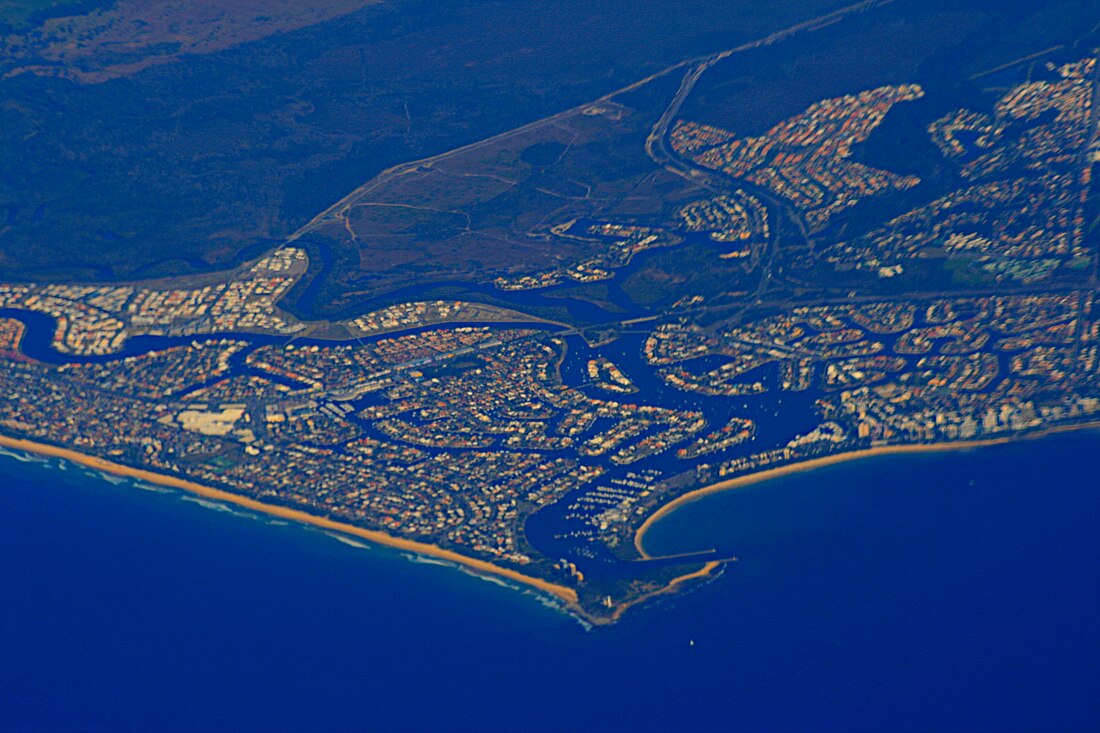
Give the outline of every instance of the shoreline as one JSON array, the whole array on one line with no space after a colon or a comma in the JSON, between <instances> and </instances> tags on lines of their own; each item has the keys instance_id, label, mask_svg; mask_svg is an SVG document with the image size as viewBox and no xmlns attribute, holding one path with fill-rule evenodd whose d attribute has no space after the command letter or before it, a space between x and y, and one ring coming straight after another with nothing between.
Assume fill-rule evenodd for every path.
<instances>
[{"instance_id":1,"label":"shoreline","mask_svg":"<svg viewBox=\"0 0 1100 733\"><path fill-rule=\"evenodd\" d=\"M987 447L1025 440L1041 439L1055 434L1080 430L1100 428L1100 421L1091 421L1086 423L1053 427L1032 433L969 441L956 441L922 444L875 446L806 460L739 476L702 487L683 494L662 505L645 520L634 533L634 547L641 559L654 559L644 548L644 536L658 522L681 507L710 495L730 491L777 478L853 461L892 455L962 451Z\"/></svg>"},{"instance_id":2,"label":"shoreline","mask_svg":"<svg viewBox=\"0 0 1100 733\"><path fill-rule=\"evenodd\" d=\"M702 568L671 579L667 584L656 590L642 595L623 603L615 604L614 609L608 618L603 623L608 624L616 622L631 608L659 596L676 593L679 585L695 579L708 578L714 570L730 562L735 562L736 558L724 560L712 560L705 562Z\"/></svg>"},{"instance_id":3,"label":"shoreline","mask_svg":"<svg viewBox=\"0 0 1100 733\"><path fill-rule=\"evenodd\" d=\"M578 590L431 544L393 536L387 533L312 514L304 510L276 505L167 474L131 467L67 448L0 434L0 447L37 455L59 458L110 476L118 476L169 488L270 516L365 540L370 543L449 562L476 575L501 578L552 596L563 603L563 610L590 624L601 626L615 623L631 608L658 596L675 593L683 583L710 577L715 570L736 559L706 561L701 568L672 579L660 588L614 604L606 615L590 613L581 605ZM776 478L858 460L892 455L960 451L1047 437L1059 433L1100 428L1100 420L1054 427L1033 433L978 440L909 445L875 446L807 460L732 478L690 491L663 504L640 525L634 535L634 546L641 560L653 559L644 546L645 534L660 520L683 506L713 494L729 491Z\"/></svg>"},{"instance_id":4,"label":"shoreline","mask_svg":"<svg viewBox=\"0 0 1100 733\"><path fill-rule=\"evenodd\" d=\"M69 449L0 434L0 446L37 455L60 458L107 474L124 477L176 489L209 499L268 515L363 539L371 543L451 562L479 574L500 577L551 595L564 602L568 611L586 616L579 606L579 597L574 589L525 574L430 544L392 536L384 532L362 528L348 523L311 514L303 510L265 503L255 499L173 476L127 466Z\"/></svg>"}]
</instances>

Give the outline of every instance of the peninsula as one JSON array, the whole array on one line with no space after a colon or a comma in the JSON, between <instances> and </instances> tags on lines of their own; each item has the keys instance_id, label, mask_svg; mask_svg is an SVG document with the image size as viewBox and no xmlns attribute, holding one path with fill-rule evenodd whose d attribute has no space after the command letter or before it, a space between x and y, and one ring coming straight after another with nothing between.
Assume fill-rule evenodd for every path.
<instances>
[{"instance_id":1,"label":"peninsula","mask_svg":"<svg viewBox=\"0 0 1100 733\"><path fill-rule=\"evenodd\" d=\"M1100 332L1095 165L1100 159L1100 75L1095 52L1066 46L1002 87L990 88L963 106L947 70L901 82L863 68L839 92L783 101L781 114L746 127L722 115L742 104L731 63L747 52L767 59L781 40L840 29L849 15L864 16L866 34L886 33L907 10L890 3L861 2L753 43L675 64L622 90L471 145L390 169L366 182L267 251L221 273L121 282L0 281L0 445L48 455L443 560L545 593L591 624L611 623L646 600L700 583L731 559L709 552L654 558L643 542L650 527L681 505L709 494L835 463L893 454L974 448L1094 425L1100 418ZM818 59L808 51L791 63L809 69ZM906 159L914 138L924 159Z\"/></svg>"}]
</instances>

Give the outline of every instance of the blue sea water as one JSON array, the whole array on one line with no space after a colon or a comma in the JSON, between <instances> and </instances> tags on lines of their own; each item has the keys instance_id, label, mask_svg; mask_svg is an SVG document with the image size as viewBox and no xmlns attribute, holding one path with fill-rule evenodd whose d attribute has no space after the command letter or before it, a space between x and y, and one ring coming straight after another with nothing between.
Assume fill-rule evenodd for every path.
<instances>
[{"instance_id":1,"label":"blue sea water","mask_svg":"<svg viewBox=\"0 0 1100 733\"><path fill-rule=\"evenodd\" d=\"M631 612L618 626L590 631L534 596L385 550L350 545L316 531L91 476L75 466L0 458L0 730L792 730L1095 730L1100 728L1100 632L1099 435L1074 434L963 453L887 457L826 468L707 498L670 515L647 536L650 550L668 551L718 547L741 558L718 578L689 593Z\"/></svg>"}]
</instances>

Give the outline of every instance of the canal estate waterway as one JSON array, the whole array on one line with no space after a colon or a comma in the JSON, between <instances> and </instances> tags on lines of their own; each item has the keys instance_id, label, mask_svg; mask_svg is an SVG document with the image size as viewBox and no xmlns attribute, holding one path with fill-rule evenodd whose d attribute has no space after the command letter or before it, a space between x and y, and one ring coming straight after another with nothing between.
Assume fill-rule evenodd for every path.
<instances>
[{"instance_id":1,"label":"canal estate waterway","mask_svg":"<svg viewBox=\"0 0 1100 733\"><path fill-rule=\"evenodd\" d=\"M760 445L781 444L797 433L812 430L818 422L811 405L819 394L815 389L796 394L771 390L768 394L731 398L710 397L669 387L641 354L646 331L627 331L615 341L593 349L577 334L562 336L566 349L560 368L563 382L597 399L645 404L704 413L710 430L727 423L732 417L747 417L757 422L757 439L725 453L729 456L750 452ZM307 387L249 366L246 357L259 346L292 342L297 345L356 346L427 330L459 327L526 328L545 335L560 330L559 326L537 322L475 323L451 323L344 341L324 341L294 337L228 333L198 336L139 336L129 339L118 354L76 357L56 351L52 342L55 325L51 316L14 309L0 309L0 317L16 317L28 327L20 349L29 357L50 364L108 362L165 348L229 337L249 344L229 359L229 371L219 378L252 373L294 387ZM592 530L586 519L604 508L599 506L585 507L579 514L572 509L573 495L531 516L525 530L531 545L551 558L565 558L575 563L589 576L619 577L636 575L636 568L612 555L604 544L576 534ZM644 480L652 481L661 475L672 475L689 470L693 465L714 459L712 455L689 461L681 460L670 450L634 465L618 466L610 464L601 481L636 480L639 474L648 471ZM585 369L589 358L604 356L619 366L639 388L637 394L615 395L592 385ZM760 369L757 377L774 388L779 370L772 365ZM692 362L695 369L713 368L726 361L726 357L709 357ZM357 410L381 401L379 394L365 394L350 404ZM374 428L359 420L362 429L370 433ZM175 396L206 386L204 382ZM421 368L419 361L405 366ZM429 453L437 449L421 448Z\"/></svg>"}]
</instances>

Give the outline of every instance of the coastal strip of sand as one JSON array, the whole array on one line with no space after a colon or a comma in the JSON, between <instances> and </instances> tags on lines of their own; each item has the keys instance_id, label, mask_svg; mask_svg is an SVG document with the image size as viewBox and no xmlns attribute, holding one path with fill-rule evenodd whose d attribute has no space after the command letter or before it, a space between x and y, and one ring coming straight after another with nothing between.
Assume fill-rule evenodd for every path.
<instances>
[{"instance_id":1,"label":"coastal strip of sand","mask_svg":"<svg viewBox=\"0 0 1100 733\"><path fill-rule=\"evenodd\" d=\"M59 458L106 473L182 490L205 498L284 519L363 539L369 542L455 563L474 572L506 579L552 595L563 601L573 610L577 609L578 595L574 589L429 544L391 536L384 532L365 529L348 523L314 515L302 510L264 503L257 500L176 477L127 466L65 448L0 435L0 446L30 453Z\"/></svg>"},{"instance_id":2,"label":"coastal strip of sand","mask_svg":"<svg viewBox=\"0 0 1100 733\"><path fill-rule=\"evenodd\" d=\"M679 586L691 580L706 578L710 576L712 572L726 563L735 560L734 557L729 560L716 560L708 561L699 569L674 578L658 589L627 601L616 604L610 616L605 619L600 619L598 623L603 624L609 624L618 621L626 611L635 606L659 596L676 592Z\"/></svg>"},{"instance_id":3,"label":"coastal strip of sand","mask_svg":"<svg viewBox=\"0 0 1100 733\"><path fill-rule=\"evenodd\" d=\"M926 453L967 450L1003 444L1019 440L1041 438L1058 433L1100 427L1100 422L1090 422L1073 425L1061 426L1026 434L971 441L960 441L907 445L879 446L811 459L740 476L703 487L683 494L663 505L647 518L634 534L634 547L642 559L652 559L644 546L645 534L661 519L683 506L709 495L741 488L775 478L856 460L899 454Z\"/></svg>"}]
</instances>

